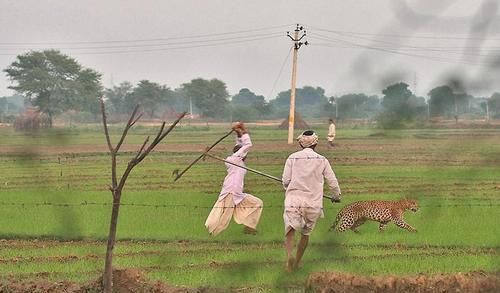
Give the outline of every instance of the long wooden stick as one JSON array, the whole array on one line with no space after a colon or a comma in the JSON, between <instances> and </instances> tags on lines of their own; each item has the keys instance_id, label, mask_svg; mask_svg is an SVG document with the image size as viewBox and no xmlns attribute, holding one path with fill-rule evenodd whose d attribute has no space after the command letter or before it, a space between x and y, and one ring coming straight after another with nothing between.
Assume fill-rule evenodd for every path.
<instances>
[{"instance_id":1,"label":"long wooden stick","mask_svg":"<svg viewBox=\"0 0 500 293\"><path fill-rule=\"evenodd\" d=\"M174 170L174 173L172 173L176 175L174 181L176 181L186 172L195 164L201 159L205 156L205 154L209 151L224 139L231 134L234 130L231 130L226 134L209 147L208 147L204 153L203 153L198 157L181 172L178 172L178 170Z\"/></svg>"},{"instance_id":2,"label":"long wooden stick","mask_svg":"<svg viewBox=\"0 0 500 293\"><path fill-rule=\"evenodd\" d=\"M211 154L207 152L206 154L205 152L205 156L227 163L241 168L252 172L257 174L274 180L282 183L282 181L281 179L276 177L262 172L257 170L230 162L224 159L217 156ZM332 198L327 196L322 195L324 196L322 197L332 200Z\"/></svg>"},{"instance_id":3,"label":"long wooden stick","mask_svg":"<svg viewBox=\"0 0 500 293\"><path fill-rule=\"evenodd\" d=\"M213 155L209 153L206 153L205 155L214 159L230 164L247 170L252 172L263 176L274 180L279 182L283 182L282 181L281 179L271 175L261 172L257 170L233 163L226 160L217 156Z\"/></svg>"}]
</instances>

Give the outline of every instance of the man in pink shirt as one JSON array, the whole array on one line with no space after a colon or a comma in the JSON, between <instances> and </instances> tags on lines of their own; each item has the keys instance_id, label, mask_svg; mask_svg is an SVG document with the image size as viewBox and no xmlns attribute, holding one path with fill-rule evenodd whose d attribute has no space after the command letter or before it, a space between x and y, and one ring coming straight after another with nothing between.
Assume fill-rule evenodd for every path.
<instances>
[{"instance_id":1,"label":"man in pink shirt","mask_svg":"<svg viewBox=\"0 0 500 293\"><path fill-rule=\"evenodd\" d=\"M311 130L305 131L297 138L302 150L293 153L287 158L282 176L282 180L285 191L285 207L283 216L285 227L285 246L287 254L287 271L292 271L298 267L304 252L308 244L309 236L312 232L316 224L317 219L323 216L323 187L325 180L332 194L332 202L339 202L341 193L338 182L329 162L325 157L315 152L315 148L318 142L318 136ZM297 247L296 256L293 255L295 230L301 233L301 238Z\"/></svg>"},{"instance_id":2,"label":"man in pink shirt","mask_svg":"<svg viewBox=\"0 0 500 293\"><path fill-rule=\"evenodd\" d=\"M252 145L250 137L243 123L239 122L232 127L237 136L236 143L233 149L233 154L224 159L233 164L225 163L227 170L227 174L217 201L211 211L205 223L205 225L211 235L217 235L228 227L232 216L236 223L245 225L244 232L248 234L256 234L256 228L261 216L263 204L262 200L250 194L243 192L244 184L244 178L247 170L233 165L234 164L239 165L245 167L245 159Z\"/></svg>"}]
</instances>

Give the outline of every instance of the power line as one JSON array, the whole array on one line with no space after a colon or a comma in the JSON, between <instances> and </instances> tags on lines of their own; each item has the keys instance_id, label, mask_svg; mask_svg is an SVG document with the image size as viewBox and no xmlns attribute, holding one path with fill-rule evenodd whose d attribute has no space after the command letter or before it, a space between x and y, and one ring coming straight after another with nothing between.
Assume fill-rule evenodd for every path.
<instances>
[{"instance_id":1,"label":"power line","mask_svg":"<svg viewBox=\"0 0 500 293\"><path fill-rule=\"evenodd\" d=\"M449 35L431 36L426 36L410 34L399 34L377 33L370 33L362 32L346 31L330 29L317 27L308 25L308 27L318 31L331 32L329 33L346 34L367 36L384 37L402 38L409 39L407 38L419 39L450 40L481 40L500 41L500 38L480 38L469 36L454 37Z\"/></svg>"},{"instance_id":2,"label":"power line","mask_svg":"<svg viewBox=\"0 0 500 293\"><path fill-rule=\"evenodd\" d=\"M280 32L271 33L248 35L231 37L223 38L212 39L202 40L197 40L177 42L163 43L139 44L122 45L104 46L95 46L73 47L54 47L60 50L77 50L100 49L105 49L128 48L155 47L162 46L184 45L189 44L206 43L208 44L214 42L226 41L230 41L250 38L267 37L277 37L283 34ZM31 49L33 48L0 48L0 50L20 50Z\"/></svg>"},{"instance_id":3,"label":"power line","mask_svg":"<svg viewBox=\"0 0 500 293\"><path fill-rule=\"evenodd\" d=\"M454 45L455 46L413 46L400 44L396 42L386 41L368 38L364 37L350 36L345 37L352 37L358 39L369 41L375 43L379 43L383 45L388 45L384 48L392 49L390 48L398 47L399 49L410 50L432 51L444 53L454 53L464 55L479 56L488 57L488 55L476 54L472 54L467 52L463 52L464 49L478 49L496 52L499 51L500 53L500 46L493 47L475 46L467 46L463 47ZM321 36L320 33L316 35ZM314 35L315 33L311 33ZM323 36L327 38L329 37Z\"/></svg>"},{"instance_id":4,"label":"power line","mask_svg":"<svg viewBox=\"0 0 500 293\"><path fill-rule=\"evenodd\" d=\"M121 40L97 41L86 41L64 42L0 42L0 45L59 45L82 44L97 44L120 43L148 42L166 41L183 39L202 38L235 34L240 34L244 33L262 31L274 29L279 29L290 26L290 23L285 25L281 25L259 28L218 33L202 34L198 35L180 36L159 38L143 39Z\"/></svg>"},{"instance_id":5,"label":"power line","mask_svg":"<svg viewBox=\"0 0 500 293\"><path fill-rule=\"evenodd\" d=\"M467 60L460 60L443 57L437 56L431 56L427 55L415 54L389 49L383 47L379 47L362 44L357 43L341 39L336 39L329 37L322 36L317 34L311 33L313 39L316 39L329 42L345 44L352 45L350 46L361 48L379 51L394 54L422 58L435 61L449 63L459 63L467 65L481 65L486 66L490 64L484 63L475 63L467 62ZM313 45L327 47L334 47L330 44L312 43Z\"/></svg>"},{"instance_id":6,"label":"power line","mask_svg":"<svg viewBox=\"0 0 500 293\"><path fill-rule=\"evenodd\" d=\"M291 46L289 51L288 51L287 55L284 60L282 64L278 74L274 82L270 92L269 93L268 98L271 98L271 96L274 91L278 81L281 76L282 73L285 66L286 65L289 58L291 54L291 52L293 48L293 46Z\"/></svg>"},{"instance_id":7,"label":"power line","mask_svg":"<svg viewBox=\"0 0 500 293\"><path fill-rule=\"evenodd\" d=\"M415 37L412 35L382 34L360 33L349 31L326 29L312 26L312 28L318 31L322 31L336 35L336 37L322 35L315 32L311 33L314 38L325 41L343 45L344 46L335 46L339 48L361 48L379 51L394 54L420 58L424 58L428 60L450 63L458 63L468 65L490 66L488 62L475 62L467 57L480 57L491 58L496 56L489 54L481 54L464 51L464 49L473 49L485 51L492 53L500 52L500 46L466 46L464 47L456 45L448 46L422 46L406 45L400 44L396 41L390 41L377 39L387 35L400 37L409 40ZM416 37L416 39L428 39L449 40L453 39L458 40L470 40L475 38L432 37L424 36L421 38ZM368 41L373 43L370 45L351 40L339 39L338 36L352 39ZM319 44L315 45L327 47L333 47L331 44ZM450 54L462 57L458 59L450 58ZM477 38L481 40L493 40L485 38ZM439 55L428 55L428 53L436 53Z\"/></svg>"},{"instance_id":8,"label":"power line","mask_svg":"<svg viewBox=\"0 0 500 293\"><path fill-rule=\"evenodd\" d=\"M76 55L92 55L113 54L136 53L159 52L164 51L184 49L190 49L204 47L211 47L216 46L236 44L252 42L261 40L272 39L276 39L280 36L276 35L271 35L273 36L250 38L252 39L246 39L235 41L222 41L210 43L189 46L169 47L163 48L141 49L122 50L102 51L78 52L71 52L71 54ZM5 56L19 55L19 52L16 53L0 53L0 55Z\"/></svg>"}]
</instances>

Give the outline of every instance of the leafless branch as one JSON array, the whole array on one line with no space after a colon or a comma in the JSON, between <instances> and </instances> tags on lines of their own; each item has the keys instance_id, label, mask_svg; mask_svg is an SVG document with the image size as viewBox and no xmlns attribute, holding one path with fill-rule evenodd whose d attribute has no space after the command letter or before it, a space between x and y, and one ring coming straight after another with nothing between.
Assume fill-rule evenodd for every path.
<instances>
[{"instance_id":1,"label":"leafless branch","mask_svg":"<svg viewBox=\"0 0 500 293\"><path fill-rule=\"evenodd\" d=\"M136 161L143 151L150 138L150 136L148 136L145 140L141 147L134 158L133 161Z\"/></svg>"},{"instance_id":2,"label":"leafless branch","mask_svg":"<svg viewBox=\"0 0 500 293\"><path fill-rule=\"evenodd\" d=\"M111 143L107 124L107 120L104 101L103 97L101 97L100 100L102 117L103 121L103 125L108 148L111 154L112 164L112 185L109 190L113 191L117 186L116 169L116 152Z\"/></svg>"},{"instance_id":3,"label":"leafless branch","mask_svg":"<svg viewBox=\"0 0 500 293\"><path fill-rule=\"evenodd\" d=\"M165 132L163 132L164 128L165 122L163 122L162 126L155 139L143 153L138 158L136 163L140 163L152 150L159 143L164 139L169 132L173 130L180 120L185 116L187 112L183 112L170 126Z\"/></svg>"},{"instance_id":4,"label":"leafless branch","mask_svg":"<svg viewBox=\"0 0 500 293\"><path fill-rule=\"evenodd\" d=\"M111 143L108 129L107 125L107 121L105 109L104 100L102 96L100 99L102 117L104 130L107 143L109 149L112 154L114 151L113 147Z\"/></svg>"},{"instance_id":5,"label":"leafless branch","mask_svg":"<svg viewBox=\"0 0 500 293\"><path fill-rule=\"evenodd\" d=\"M120 191L122 190L129 175L132 170L138 163L139 162L133 162L132 160L128 163L127 167L124 172L117 187Z\"/></svg>"},{"instance_id":6,"label":"leafless branch","mask_svg":"<svg viewBox=\"0 0 500 293\"><path fill-rule=\"evenodd\" d=\"M138 116L131 124L132 127L141 117L142 117L144 113L142 111Z\"/></svg>"},{"instance_id":7,"label":"leafless branch","mask_svg":"<svg viewBox=\"0 0 500 293\"><path fill-rule=\"evenodd\" d=\"M166 132L161 135L160 140L163 140L164 137L169 134L170 131L173 130L173 129L178 122L185 116L187 112L183 112L181 117L176 121L174 125L172 125L168 128Z\"/></svg>"},{"instance_id":8,"label":"leafless branch","mask_svg":"<svg viewBox=\"0 0 500 293\"><path fill-rule=\"evenodd\" d=\"M154 140L153 141L154 144L156 141L156 143L160 141L160 136L163 132L166 122L164 120L160 128L160 129L157 134Z\"/></svg>"},{"instance_id":9,"label":"leafless branch","mask_svg":"<svg viewBox=\"0 0 500 293\"><path fill-rule=\"evenodd\" d=\"M142 115L142 112L136 119L136 115L140 105L136 105L126 125L124 129L121 137L119 142L118 143L115 148L115 152L118 152L129 130Z\"/></svg>"}]
</instances>

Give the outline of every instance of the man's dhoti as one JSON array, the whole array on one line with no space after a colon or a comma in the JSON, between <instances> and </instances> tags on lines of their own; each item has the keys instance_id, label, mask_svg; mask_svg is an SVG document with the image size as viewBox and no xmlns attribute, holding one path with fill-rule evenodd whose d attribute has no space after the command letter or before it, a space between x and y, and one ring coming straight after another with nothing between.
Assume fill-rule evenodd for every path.
<instances>
[{"instance_id":1,"label":"man's dhoti","mask_svg":"<svg viewBox=\"0 0 500 293\"><path fill-rule=\"evenodd\" d=\"M287 235L292 229L297 231L304 235L310 235L314 229L318 218L323 218L323 209L320 207L312 207L306 202L300 199L294 198L287 198L285 201L285 208L283 216L284 220L285 228L285 235Z\"/></svg>"},{"instance_id":2,"label":"man's dhoti","mask_svg":"<svg viewBox=\"0 0 500 293\"><path fill-rule=\"evenodd\" d=\"M233 216L235 221L238 224L242 224L255 230L260 218L262 211L263 204L262 200L252 195L248 194L246 196L237 206L234 203L232 194L228 194L226 197L217 201L211 211L205 223L206 226L210 234L214 235L218 234L227 228Z\"/></svg>"}]
</instances>

